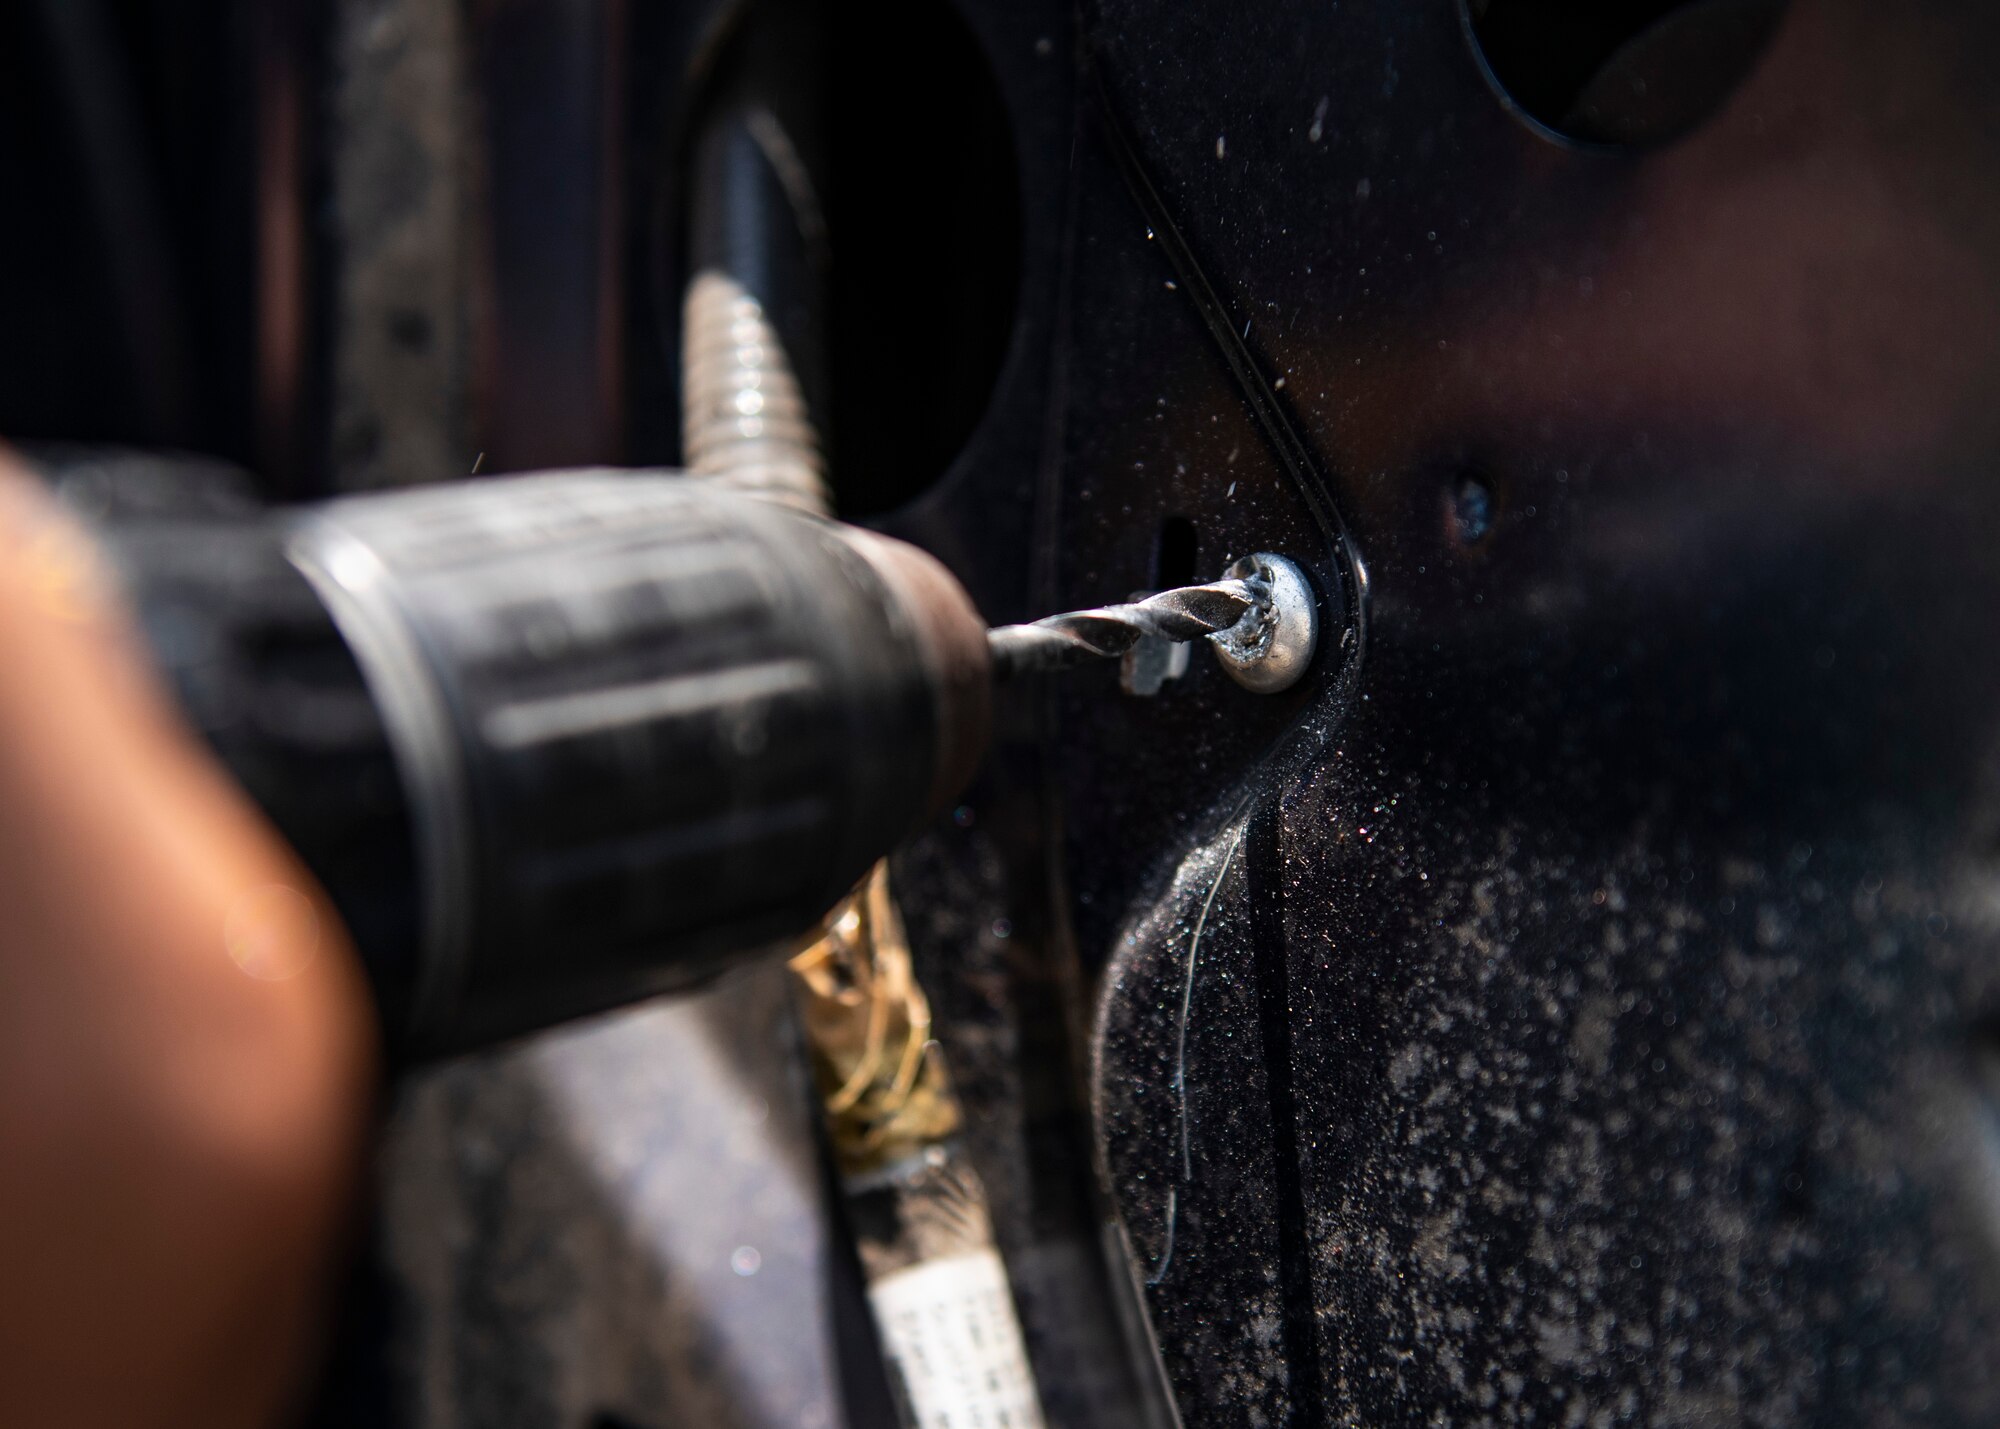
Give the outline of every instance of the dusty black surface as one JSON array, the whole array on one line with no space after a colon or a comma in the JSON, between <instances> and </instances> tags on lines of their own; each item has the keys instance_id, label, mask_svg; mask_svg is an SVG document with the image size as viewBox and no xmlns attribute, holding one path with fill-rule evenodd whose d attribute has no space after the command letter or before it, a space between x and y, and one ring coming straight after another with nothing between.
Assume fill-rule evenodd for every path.
<instances>
[{"instance_id":1,"label":"dusty black surface","mask_svg":"<svg viewBox=\"0 0 2000 1429\"><path fill-rule=\"evenodd\" d=\"M1794 0L1775 21L1766 0L1324 0L1245 7L1214 0L938 0L964 22L928 61L858 22L835 47L848 114L846 220L895 227L835 298L836 343L835 453L885 454L848 494L951 564L996 622L1124 597L1275 548L1304 562L1322 593L1329 637L1314 679L1274 701L1245 695L1204 658L1155 699L1123 697L1107 670L1005 698L995 759L960 809L895 866L1053 1424L1164 1424L1155 1376L1186 1424L1989 1424L2000 1418L2000 1004L1996 1004L2000 558L2000 103L1989 77L2000 21L1977 0ZM7 18L24 70L3 167L46 201L16 235L9 428L18 435L184 444L268 465L274 491L410 481L540 463L673 460L677 155L730 4L448 6L433 0L356 0L206 48L199 106L150 84L129 117L180 113L142 186L83 187L89 142L134 152L128 123L48 109L47 6ZM749 985L573 1031L406 1085L384 1165L376 1269L324 1400L324 1423L871 1425L880 1381L840 1251L780 997ZM258 194L293 204L303 251L293 407L254 382ZM304 123L290 173L256 188L243 139ZM926 326L980 329L929 363Z\"/></svg>"},{"instance_id":2,"label":"dusty black surface","mask_svg":"<svg viewBox=\"0 0 2000 1429\"><path fill-rule=\"evenodd\" d=\"M1240 726L1128 778L1136 735L1084 698L1066 708L1065 818L1081 948L1109 956L1096 1071L1100 1134L1176 1395L1188 1423L1989 1423L2000 1404L1988 1027L1992 1007L1995 490L1996 113L1969 56L1992 42L1978 7L1795 3L1744 84L1686 138L1647 150L1568 145L1509 112L1454 5L1240 8L1105 0L1091 26L1110 113L1257 364L1247 398L1289 410L1368 569L1373 598L1356 698L1328 688L1302 718L1308 755L1248 749ZM1154 262L1152 300L1118 305L1146 370L1078 400L1098 437L1168 425L1197 486L1169 499L1197 522L1226 511L1231 477L1193 447L1208 418L1182 394L1221 364L1165 306L1172 265ZM1115 544L1162 504L1158 467L1107 462L1065 485L1061 540L1092 557ZM1077 251L1122 242L1133 274L1146 263L1138 213L1093 227L1086 202ZM1287 485L1264 452L1261 500Z\"/></svg>"}]
</instances>

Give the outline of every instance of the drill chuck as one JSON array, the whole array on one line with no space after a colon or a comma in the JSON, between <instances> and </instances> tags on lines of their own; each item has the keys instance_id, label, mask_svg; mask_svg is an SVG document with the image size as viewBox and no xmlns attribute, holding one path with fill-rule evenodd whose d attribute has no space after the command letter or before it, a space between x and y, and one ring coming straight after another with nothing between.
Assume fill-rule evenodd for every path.
<instances>
[{"instance_id":1,"label":"drill chuck","mask_svg":"<svg viewBox=\"0 0 2000 1429\"><path fill-rule=\"evenodd\" d=\"M422 910L408 1037L421 1048L461 1047L704 979L738 955L803 933L921 818L954 795L984 743L984 627L954 582L914 548L681 478L604 472L535 476L352 498L309 510L294 526L288 554L318 592L358 663L381 714L408 801Z\"/></svg>"},{"instance_id":2,"label":"drill chuck","mask_svg":"<svg viewBox=\"0 0 2000 1429\"><path fill-rule=\"evenodd\" d=\"M533 475L356 496L227 528L228 563L193 559L187 538L111 540L159 658L197 723L325 884L362 946L391 1045L414 1056L462 1050L703 980L732 962L804 935L894 844L956 795L985 747L990 678L984 624L945 570L913 547L678 475L600 471ZM382 775L331 781L326 712L345 709L341 767ZM214 698L217 666L234 662L233 699ZM314 713L305 723L263 717L290 707Z\"/></svg>"}]
</instances>

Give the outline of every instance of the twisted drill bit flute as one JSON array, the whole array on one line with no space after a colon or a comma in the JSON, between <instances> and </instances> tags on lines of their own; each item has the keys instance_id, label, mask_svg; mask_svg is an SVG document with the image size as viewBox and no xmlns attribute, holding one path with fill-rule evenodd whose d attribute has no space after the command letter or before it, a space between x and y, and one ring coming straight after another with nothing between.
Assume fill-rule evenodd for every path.
<instances>
[{"instance_id":1,"label":"twisted drill bit flute","mask_svg":"<svg viewBox=\"0 0 2000 1429\"><path fill-rule=\"evenodd\" d=\"M1168 590L1136 602L1059 614L1028 624L999 627L988 631L988 645L996 678L1070 668L1095 658L1119 658L1149 634L1180 644L1228 632L1253 612L1262 613L1270 601L1270 588L1264 580L1252 577Z\"/></svg>"}]
</instances>

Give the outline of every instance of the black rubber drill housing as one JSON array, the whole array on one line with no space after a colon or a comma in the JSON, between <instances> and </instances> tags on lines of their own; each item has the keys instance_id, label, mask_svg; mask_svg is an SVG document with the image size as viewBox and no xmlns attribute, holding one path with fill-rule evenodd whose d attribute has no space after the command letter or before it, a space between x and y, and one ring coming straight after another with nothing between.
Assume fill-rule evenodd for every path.
<instances>
[{"instance_id":1,"label":"black rubber drill housing","mask_svg":"<svg viewBox=\"0 0 2000 1429\"><path fill-rule=\"evenodd\" d=\"M907 831L955 792L984 739L986 684L982 623L943 570L910 548L675 475L580 471L400 490L272 515L226 503L139 520L129 508L102 526L159 662L197 726L325 884L363 949L391 1045L407 1056L459 1051L698 981L806 932Z\"/></svg>"}]
</instances>

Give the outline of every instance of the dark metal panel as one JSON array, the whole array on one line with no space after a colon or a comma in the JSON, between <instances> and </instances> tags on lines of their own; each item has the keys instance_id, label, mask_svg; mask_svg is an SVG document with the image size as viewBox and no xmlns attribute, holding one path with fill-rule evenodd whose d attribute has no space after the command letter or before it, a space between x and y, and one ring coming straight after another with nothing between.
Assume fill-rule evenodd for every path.
<instances>
[{"instance_id":1,"label":"dark metal panel","mask_svg":"<svg viewBox=\"0 0 2000 1429\"><path fill-rule=\"evenodd\" d=\"M1253 1423L1271 1411L1222 1372L1319 1390L1291 1422L1989 1423L2000 1401L1990 1102L1994 757L2000 666L1985 657L2000 596L1993 406L2000 272L1995 103L1975 61L1995 40L1983 6L1795 3L1745 87L1688 139L1642 153L1563 144L1511 113L1485 75L1455 5L1236 7L1102 0L1092 23L1114 115L1254 355L1263 392L1292 412L1369 567L1373 603L1359 697L1301 772L1242 770L1264 793L1243 846L1262 999L1196 1001L1190 1048L1261 1038L1269 1122L1199 1122L1196 1167L1280 1162L1269 1255L1234 1225L1178 1238L1175 1256L1246 1254L1284 1289L1283 1368L1272 1367L1233 1279L1154 1310L1189 1423ZM1194 802L1130 778L1124 732L1076 721L1063 807L1079 880L1078 931L1151 1017L1110 1004L1099 1081L1152 1085L1177 1021L1156 1011L1187 945L1174 898L1124 880L1124 903L1096 909L1107 862L1200 869L1213 847L1169 823ZM1153 1115L1114 1183L1133 1226L1157 1226L1159 1193L1131 1173L1172 1153L1173 1118ZM1159 475L1101 461L1072 467L1064 495L1122 507L1156 499ZM1122 402L1140 412L1193 357L1162 345ZM1062 560L1085 569L1118 541L1082 526ZM1229 1076L1229 1060L1189 1056L1187 1076ZM1201 408L1169 401L1182 439ZM1234 1353L1205 1327L1238 1324Z\"/></svg>"},{"instance_id":2,"label":"dark metal panel","mask_svg":"<svg viewBox=\"0 0 2000 1429\"><path fill-rule=\"evenodd\" d=\"M995 752L951 821L921 837L894 868L911 939L965 1113L967 1153L984 1182L1050 1424L1092 1429L1163 1424L1171 1412L1155 1393L1144 1328L1131 1321L1129 1267L1122 1248L1106 1237L1107 1218L1094 1169L1086 1100L1089 975L1059 904L1064 869L1050 844L1053 711L1034 684L998 692ZM1071 347L1067 329L1092 278L1075 268L1070 229L1091 180L1078 172L1078 59L1073 11L1065 4L961 4L957 7L979 41L1007 109L1022 209L1018 297L1011 340L988 403L964 448L929 491L884 521L887 528L932 550L963 580L990 622L1019 620L1060 608L1050 542L1051 498L1065 480L1068 362L1101 360ZM996 282L995 274L967 273L967 282Z\"/></svg>"}]
</instances>

